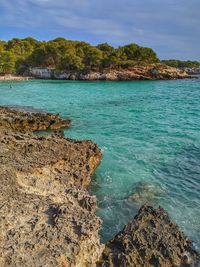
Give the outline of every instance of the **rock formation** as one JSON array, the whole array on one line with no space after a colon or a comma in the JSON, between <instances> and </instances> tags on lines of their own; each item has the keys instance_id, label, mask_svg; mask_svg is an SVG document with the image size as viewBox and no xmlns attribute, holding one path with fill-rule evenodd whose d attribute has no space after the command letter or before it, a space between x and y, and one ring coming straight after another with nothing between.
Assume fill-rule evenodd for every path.
<instances>
[{"instance_id":1,"label":"rock formation","mask_svg":"<svg viewBox=\"0 0 200 267\"><path fill-rule=\"evenodd\" d=\"M96 198L89 195L87 189L93 172L100 162L102 155L98 147L90 141L78 141L67 139L59 135L38 136L24 131L47 129L56 129L60 127L69 125L70 120L62 121L59 115L28 112L1 107L0 112L0 177L1 181L0 194L0 227L1 231L0 248L0 266L4 267L13 266L19 267L52 266L94 266L102 251L102 245L100 245L98 232L100 225L100 219L95 215L96 209Z\"/></svg>"},{"instance_id":2,"label":"rock formation","mask_svg":"<svg viewBox=\"0 0 200 267\"><path fill-rule=\"evenodd\" d=\"M85 75L77 76L77 79L84 80L102 80L121 81L142 80L159 80L178 79L188 78L190 77L187 73L176 68L169 67L165 66L161 66L157 68L156 67L157 73L157 74L152 75L152 69L153 71L154 67L150 65L151 66L140 66L128 69L114 70L108 70L101 73L99 72L92 72Z\"/></svg>"},{"instance_id":3,"label":"rock formation","mask_svg":"<svg viewBox=\"0 0 200 267\"><path fill-rule=\"evenodd\" d=\"M67 71L60 71L60 72L53 70L46 70L51 72L48 75L48 79L49 79L74 80L86 80L90 81L99 80L120 81L143 80L164 80L175 79L192 78L183 70L182 70L164 65L160 65L156 66L152 65L142 66L143 65L125 69L106 69L100 72L98 71L91 71L87 73ZM34 71L29 74L36 78L47 79L44 71L37 76Z\"/></svg>"},{"instance_id":4,"label":"rock formation","mask_svg":"<svg viewBox=\"0 0 200 267\"><path fill-rule=\"evenodd\" d=\"M0 267L84 267L107 266L111 267L170 266L195 266L199 259L198 253L193 249L192 244L179 229L176 224L171 223L167 213L162 208L156 209L145 206L141 209L135 219L126 226L114 239L107 243L104 250L104 245L100 244L99 231L102 222L96 215L96 198L89 195L87 188L91 180L91 176L103 157L97 145L90 141L78 141L65 138L58 133L44 136L30 133L34 130L49 129L56 129L63 126L68 126L69 120L63 121L59 115L23 111L0 107L0 233Z\"/></svg>"},{"instance_id":5,"label":"rock formation","mask_svg":"<svg viewBox=\"0 0 200 267\"><path fill-rule=\"evenodd\" d=\"M57 113L57 115L49 113L44 113L32 111L33 112L18 109L16 108L0 107L0 129L2 128L6 128L11 129L15 131L21 131L25 132L28 131L49 130L55 130L69 127L71 122L69 119L63 120L61 118Z\"/></svg>"},{"instance_id":6,"label":"rock formation","mask_svg":"<svg viewBox=\"0 0 200 267\"><path fill-rule=\"evenodd\" d=\"M0 130L0 177L1 181L0 194L1 205L0 212L0 227L1 231L0 252L0 266L4 267L11 266L23 267L48 266L93 266L98 259L102 251L102 247L99 242L99 237L98 232L100 225L100 220L95 216L96 206L96 199L88 194L86 188L90 182L90 178L93 172L101 160L101 153L97 146L89 141L78 142L52 135L50 136L37 136L30 133L15 133L8 130Z\"/></svg>"},{"instance_id":7,"label":"rock formation","mask_svg":"<svg viewBox=\"0 0 200 267\"><path fill-rule=\"evenodd\" d=\"M113 266L122 267L126 266L137 267L148 267L152 266L159 267L171 267L180 266L184 267L188 266L197 266L200 259L198 254L194 249L191 242L186 237L179 229L175 223L172 223L166 211L161 208L155 209L150 206L143 206L139 211L134 220L127 224L123 230L107 243L98 266L105 267L115 267Z\"/></svg>"}]
</instances>

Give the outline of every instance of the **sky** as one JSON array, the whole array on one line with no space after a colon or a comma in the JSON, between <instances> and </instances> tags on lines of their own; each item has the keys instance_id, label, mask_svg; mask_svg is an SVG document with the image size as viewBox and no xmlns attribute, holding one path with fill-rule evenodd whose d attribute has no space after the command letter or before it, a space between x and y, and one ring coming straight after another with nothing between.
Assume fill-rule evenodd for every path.
<instances>
[{"instance_id":1,"label":"sky","mask_svg":"<svg viewBox=\"0 0 200 267\"><path fill-rule=\"evenodd\" d=\"M68 39L85 41L95 45L106 42L114 46L118 46L130 43L136 43L140 45L153 48L157 53L160 59L170 59L174 58L182 60L200 60L200 0L0 0L0 39L7 40L14 38L23 38L30 36L40 40L47 40L59 37L64 37Z\"/></svg>"}]
</instances>

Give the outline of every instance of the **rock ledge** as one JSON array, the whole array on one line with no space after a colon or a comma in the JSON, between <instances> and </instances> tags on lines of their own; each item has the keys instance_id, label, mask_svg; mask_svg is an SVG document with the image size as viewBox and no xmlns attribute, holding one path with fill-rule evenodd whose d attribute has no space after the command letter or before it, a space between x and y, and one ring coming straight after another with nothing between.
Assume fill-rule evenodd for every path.
<instances>
[{"instance_id":1,"label":"rock ledge","mask_svg":"<svg viewBox=\"0 0 200 267\"><path fill-rule=\"evenodd\" d=\"M0 244L0 267L39 267L43 266L50 267L93 267L97 266L108 267L140 267L158 266L162 267L189 266L198 266L199 255L192 246L192 242L180 231L177 225L171 222L167 213L161 208L155 209L149 206L143 206L134 220L126 225L124 229L105 245L100 244L99 231L102 222L96 215L96 198L88 193L87 188L90 183L92 174L101 161L102 154L97 145L90 141L80 141L68 139L58 134L53 134L44 136L32 134L31 131L40 130L58 129L69 126L70 120L62 120L59 115L23 111L0 107L0 179L1 183L0 192L0 229L1 233Z\"/></svg>"},{"instance_id":2,"label":"rock ledge","mask_svg":"<svg viewBox=\"0 0 200 267\"><path fill-rule=\"evenodd\" d=\"M107 243L98 266L106 267L109 266L116 266L121 267L125 266L138 267L158 266L162 267L175 266L198 266L200 258L199 255L192 246L192 242L188 240L186 236L180 231L178 226L174 223L172 223L167 213L164 209L160 208L155 209L150 206L143 206L139 211L134 220L127 224L121 232L115 236L112 240Z\"/></svg>"},{"instance_id":3,"label":"rock ledge","mask_svg":"<svg viewBox=\"0 0 200 267\"><path fill-rule=\"evenodd\" d=\"M11 129L15 131L21 131L25 132L28 131L49 130L55 130L69 127L71 123L71 120L69 119L62 120L60 116L61 115L49 113L41 113L33 111L32 112L21 109L4 107L0 107L0 128L6 128Z\"/></svg>"}]
</instances>

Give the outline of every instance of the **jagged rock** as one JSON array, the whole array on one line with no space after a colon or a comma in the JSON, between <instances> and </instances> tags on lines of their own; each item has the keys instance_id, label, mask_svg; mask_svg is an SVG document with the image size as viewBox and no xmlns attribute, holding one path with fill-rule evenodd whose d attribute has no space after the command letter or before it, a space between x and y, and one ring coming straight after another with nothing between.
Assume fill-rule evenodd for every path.
<instances>
[{"instance_id":1,"label":"jagged rock","mask_svg":"<svg viewBox=\"0 0 200 267\"><path fill-rule=\"evenodd\" d=\"M106 69L101 72L97 71L91 71L87 73L82 73L74 71L74 72L70 71L66 72L60 71L60 72L53 70L45 70L48 72L50 71L50 76L56 79L79 80L87 80L91 81L98 80L123 81L134 80L161 80L176 79L191 78L186 71L164 65L158 65L150 64L146 66L139 65L141 66L136 66L131 68L119 69ZM44 71L44 74L40 74L39 78L46 78L46 74ZM39 76L33 75L37 78Z\"/></svg>"},{"instance_id":2,"label":"jagged rock","mask_svg":"<svg viewBox=\"0 0 200 267\"><path fill-rule=\"evenodd\" d=\"M139 211L134 220L127 224L123 230L107 243L102 255L102 257L97 266L108 267L147 267L154 266L158 267L193 266L197 266L200 259L198 254L194 249L191 242L186 237L179 229L179 227L174 223L172 223L166 211L161 208L155 209L150 206L143 206Z\"/></svg>"},{"instance_id":3,"label":"jagged rock","mask_svg":"<svg viewBox=\"0 0 200 267\"><path fill-rule=\"evenodd\" d=\"M11 129L15 131L23 131L23 132L27 131L48 130L56 130L62 128L66 128L70 126L71 121L68 119L62 120L60 116L58 114L44 113L34 112L16 109L17 108L0 107L0 128L6 128Z\"/></svg>"},{"instance_id":4,"label":"jagged rock","mask_svg":"<svg viewBox=\"0 0 200 267\"><path fill-rule=\"evenodd\" d=\"M57 130L51 135L42 136L29 133L33 130L59 128L65 124L58 115L50 114L40 114L33 112L27 112L0 107L0 180L1 184L0 191L0 267L76 267L111 266L122 267L135 266L139 267L160 266L196 266L199 259L198 253L193 249L192 244L179 229L176 224L171 223L167 213L162 208L156 209L146 206L141 209L135 219L126 226L114 239L107 243L104 251L104 246L100 244L99 237L100 220L96 215L96 198L88 194L87 188L91 180L91 176L101 160L102 155L97 145L90 141L79 141L63 138L63 132Z\"/></svg>"},{"instance_id":5,"label":"jagged rock","mask_svg":"<svg viewBox=\"0 0 200 267\"><path fill-rule=\"evenodd\" d=\"M1 233L0 246L0 266L5 267L11 266L16 267L56 266L60 267L71 266L94 266L102 251L102 245L100 245L98 232L100 227L100 219L95 215L96 207L96 198L89 195L86 189L90 182L91 176L101 159L101 153L97 146L90 141L82 141L82 142L66 139L58 135L41 136L37 136L30 133L15 133L9 130L0 130L0 179L1 183L0 192L0 229Z\"/></svg>"}]
</instances>

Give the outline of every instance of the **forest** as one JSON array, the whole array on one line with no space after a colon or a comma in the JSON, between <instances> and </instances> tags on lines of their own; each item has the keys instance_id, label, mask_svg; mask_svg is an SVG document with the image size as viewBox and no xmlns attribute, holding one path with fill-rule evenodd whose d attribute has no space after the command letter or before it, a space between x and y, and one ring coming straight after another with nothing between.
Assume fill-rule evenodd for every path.
<instances>
[{"instance_id":1,"label":"forest","mask_svg":"<svg viewBox=\"0 0 200 267\"><path fill-rule=\"evenodd\" d=\"M22 75L31 67L52 68L56 70L88 72L92 70L99 71L107 69L118 69L129 68L140 65L160 63L179 68L186 67L200 67L200 62L194 61L165 60L160 61L152 48L143 47L133 43L115 48L107 43L103 43L95 46L85 42L68 40L64 38L58 38L48 41L39 41L31 37L28 37L23 39L13 38L12 40L6 41L0 40L0 74L2 75L10 73Z\"/></svg>"},{"instance_id":2,"label":"forest","mask_svg":"<svg viewBox=\"0 0 200 267\"><path fill-rule=\"evenodd\" d=\"M172 59L170 60L162 60L162 63L172 67L181 68L200 68L200 62L198 61L193 61L187 60L189 61L184 61Z\"/></svg>"},{"instance_id":3,"label":"forest","mask_svg":"<svg viewBox=\"0 0 200 267\"><path fill-rule=\"evenodd\" d=\"M11 73L18 74L22 74L31 67L40 67L44 68L49 67L57 70L76 71L86 71L108 69L128 68L140 64L146 64L160 62L155 52L150 48L143 47L136 44L129 44L115 48L106 43L101 44L94 46L86 42L67 40L63 38L58 38L48 41L38 41L31 37L23 39L14 38L6 42L7 41L0 41L0 73L3 74Z\"/></svg>"}]
</instances>

